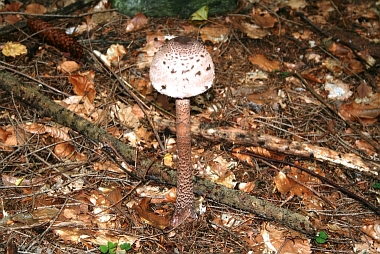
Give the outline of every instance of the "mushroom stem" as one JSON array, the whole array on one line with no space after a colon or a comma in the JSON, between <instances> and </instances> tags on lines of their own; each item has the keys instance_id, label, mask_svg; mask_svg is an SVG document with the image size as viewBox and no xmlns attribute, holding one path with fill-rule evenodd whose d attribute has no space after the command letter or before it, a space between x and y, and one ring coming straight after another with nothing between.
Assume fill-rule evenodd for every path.
<instances>
[{"instance_id":1,"label":"mushroom stem","mask_svg":"<svg viewBox=\"0 0 380 254\"><path fill-rule=\"evenodd\" d=\"M191 134L190 111L190 99L184 98L186 99L176 99L176 125L177 147L178 162L177 173L177 194L175 210L171 222L171 226L174 227L178 226L188 218L197 218L194 205L194 200L192 176L193 176L192 168L191 149Z\"/></svg>"}]
</instances>

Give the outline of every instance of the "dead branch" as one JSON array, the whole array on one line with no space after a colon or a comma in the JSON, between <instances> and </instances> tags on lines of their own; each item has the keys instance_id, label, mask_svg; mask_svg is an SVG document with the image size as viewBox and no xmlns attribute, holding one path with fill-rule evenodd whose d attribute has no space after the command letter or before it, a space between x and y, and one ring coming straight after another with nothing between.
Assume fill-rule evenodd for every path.
<instances>
[{"instance_id":1,"label":"dead branch","mask_svg":"<svg viewBox=\"0 0 380 254\"><path fill-rule=\"evenodd\" d=\"M343 154L332 150L328 148L318 146L306 143L301 143L297 141L288 140L273 136L252 131L240 130L236 128L228 127L222 127L202 129L199 124L192 124L192 135L197 136L201 136L207 139L218 142L226 141L232 143L247 146L252 146L261 147L269 150L286 154L314 159L319 161L332 163L338 165L351 169L358 170L364 173L370 174L373 176L378 176L380 168L379 165L369 162L364 161L362 158L352 153ZM162 130L168 126L174 133L175 129L174 122L157 116L154 120L158 128Z\"/></svg>"},{"instance_id":2,"label":"dead branch","mask_svg":"<svg viewBox=\"0 0 380 254\"><path fill-rule=\"evenodd\" d=\"M20 84L22 83L8 72L4 71L0 71L0 88L10 94L16 99L36 109L41 116L47 116L51 117L53 121L68 127L89 138L101 143L107 143L112 144L113 148L127 161L133 161L135 149L125 144L108 133L104 130L94 125L87 120L82 118L52 101L45 96L38 92L37 87L27 87ZM284 208L280 208L264 200L259 199L251 195L235 190L230 189L207 180L196 178L194 189L195 193L204 196L217 202L243 210L254 213L265 218L277 221L290 228L309 235L315 235L315 229L307 217ZM176 183L176 172L172 170L164 170L163 166L158 163L153 163L150 174L147 178L173 185ZM142 166L147 165L152 161L148 158L145 158ZM134 177L139 178L139 174L134 174Z\"/></svg>"}]
</instances>

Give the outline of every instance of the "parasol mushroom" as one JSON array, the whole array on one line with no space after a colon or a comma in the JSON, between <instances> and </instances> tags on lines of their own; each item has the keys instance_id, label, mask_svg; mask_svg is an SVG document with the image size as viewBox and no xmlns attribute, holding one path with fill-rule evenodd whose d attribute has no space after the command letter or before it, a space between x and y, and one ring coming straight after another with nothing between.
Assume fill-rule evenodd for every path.
<instances>
[{"instance_id":1,"label":"parasol mushroom","mask_svg":"<svg viewBox=\"0 0 380 254\"><path fill-rule=\"evenodd\" d=\"M197 218L194 205L194 200L192 176L191 145L190 103L190 97L198 95L209 89L212 85L214 77L214 65L210 55L203 45L203 44L196 40L188 37L180 36L170 40L159 49L153 58L150 69L150 77L153 87L160 93L171 97L176 98L176 125L177 147L178 162L177 171L177 196L174 214L171 220L171 226L176 227L189 218Z\"/></svg>"}]
</instances>

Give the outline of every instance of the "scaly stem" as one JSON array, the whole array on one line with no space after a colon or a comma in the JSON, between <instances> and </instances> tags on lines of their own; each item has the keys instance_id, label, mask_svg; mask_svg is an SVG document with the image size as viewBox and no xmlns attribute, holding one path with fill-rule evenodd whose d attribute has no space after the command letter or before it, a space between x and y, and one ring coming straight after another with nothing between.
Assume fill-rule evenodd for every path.
<instances>
[{"instance_id":1,"label":"scaly stem","mask_svg":"<svg viewBox=\"0 0 380 254\"><path fill-rule=\"evenodd\" d=\"M176 99L176 125L177 147L178 162L177 171L177 195L175 211L171 221L171 226L176 227L186 220L188 218L197 218L194 205L194 200L192 176L193 176L192 168L191 147L191 135L190 112L190 99Z\"/></svg>"}]
</instances>

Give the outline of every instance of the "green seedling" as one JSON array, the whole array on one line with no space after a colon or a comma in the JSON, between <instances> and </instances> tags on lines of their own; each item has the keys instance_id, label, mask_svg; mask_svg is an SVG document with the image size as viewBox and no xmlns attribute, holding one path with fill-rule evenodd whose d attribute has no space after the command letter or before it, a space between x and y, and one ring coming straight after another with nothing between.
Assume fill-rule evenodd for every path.
<instances>
[{"instance_id":1,"label":"green seedling","mask_svg":"<svg viewBox=\"0 0 380 254\"><path fill-rule=\"evenodd\" d=\"M373 188L376 189L380 189L380 182L377 182L373 184Z\"/></svg>"},{"instance_id":2,"label":"green seedling","mask_svg":"<svg viewBox=\"0 0 380 254\"><path fill-rule=\"evenodd\" d=\"M107 245L100 245L100 249L101 253L106 254L115 254L118 244L116 243L108 242ZM130 243L124 243L119 246L121 250L124 250L125 252L131 250L131 248L132 248Z\"/></svg>"},{"instance_id":3,"label":"green seedling","mask_svg":"<svg viewBox=\"0 0 380 254\"><path fill-rule=\"evenodd\" d=\"M115 251L117 247L117 243L108 242L107 245L101 245L100 248L101 253L108 254L115 254Z\"/></svg>"},{"instance_id":4,"label":"green seedling","mask_svg":"<svg viewBox=\"0 0 380 254\"><path fill-rule=\"evenodd\" d=\"M319 231L315 239L318 243L322 244L325 243L328 237L327 233L323 231Z\"/></svg>"},{"instance_id":5,"label":"green seedling","mask_svg":"<svg viewBox=\"0 0 380 254\"><path fill-rule=\"evenodd\" d=\"M128 251L132 249L130 248L132 248L130 243L124 243L120 245L120 248L123 250Z\"/></svg>"}]
</instances>

